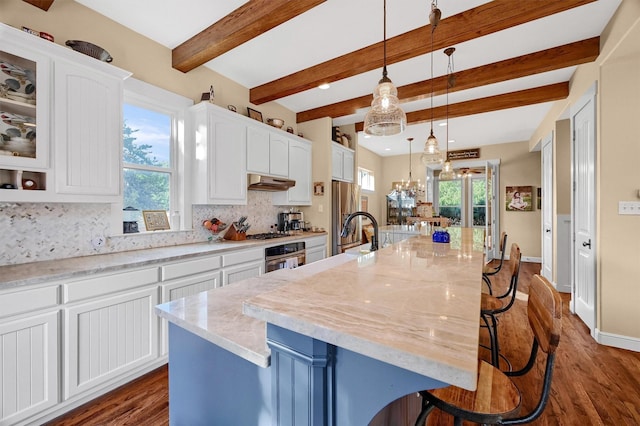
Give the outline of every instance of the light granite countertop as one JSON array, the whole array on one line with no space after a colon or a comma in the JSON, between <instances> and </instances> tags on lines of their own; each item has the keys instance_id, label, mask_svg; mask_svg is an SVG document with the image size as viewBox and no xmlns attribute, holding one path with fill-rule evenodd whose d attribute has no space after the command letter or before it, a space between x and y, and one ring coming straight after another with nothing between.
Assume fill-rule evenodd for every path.
<instances>
[{"instance_id":1,"label":"light granite countertop","mask_svg":"<svg viewBox=\"0 0 640 426\"><path fill-rule=\"evenodd\" d=\"M475 389L476 384L481 277L483 263L482 230L469 230L452 234L451 244L433 244L429 236L416 236L375 252L359 256L344 254L295 269L279 271L155 307L158 315L260 366L269 366L269 351L266 344L265 321L408 370L468 389Z\"/></svg>"},{"instance_id":2,"label":"light granite countertop","mask_svg":"<svg viewBox=\"0 0 640 426\"><path fill-rule=\"evenodd\" d=\"M197 258L197 257L223 253L235 250L255 247L276 245L285 242L311 238L318 236L325 236L327 233L305 233L267 240L220 241L180 245L175 246L143 249L114 253L94 255L55 260L0 266L0 291L24 286L35 285L58 280L81 278L92 274L117 272L146 266L159 265L163 263Z\"/></svg>"}]
</instances>

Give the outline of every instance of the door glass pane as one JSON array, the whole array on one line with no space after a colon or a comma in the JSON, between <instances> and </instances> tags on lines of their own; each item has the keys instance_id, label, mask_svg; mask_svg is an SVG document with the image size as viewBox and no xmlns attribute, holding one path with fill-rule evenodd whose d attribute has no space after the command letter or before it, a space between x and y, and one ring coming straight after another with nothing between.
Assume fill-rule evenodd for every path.
<instances>
[{"instance_id":1,"label":"door glass pane","mask_svg":"<svg viewBox=\"0 0 640 426\"><path fill-rule=\"evenodd\" d=\"M462 220L462 181L459 179L456 180L446 181L438 181L438 203L440 216L449 218L452 226L461 226Z\"/></svg>"},{"instance_id":2,"label":"door glass pane","mask_svg":"<svg viewBox=\"0 0 640 426\"><path fill-rule=\"evenodd\" d=\"M486 203L487 197L485 179L473 178L471 179L472 193L473 227L486 226Z\"/></svg>"}]
</instances>

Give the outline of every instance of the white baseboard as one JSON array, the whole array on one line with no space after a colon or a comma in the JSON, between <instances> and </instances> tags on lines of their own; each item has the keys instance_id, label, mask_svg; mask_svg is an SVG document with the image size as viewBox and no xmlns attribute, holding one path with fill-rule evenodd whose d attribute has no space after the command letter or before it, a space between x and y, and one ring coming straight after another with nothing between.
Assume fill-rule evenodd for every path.
<instances>
[{"instance_id":1,"label":"white baseboard","mask_svg":"<svg viewBox=\"0 0 640 426\"><path fill-rule=\"evenodd\" d=\"M626 336L603 332L596 328L594 337L597 342L604 345L633 351L640 352L640 339Z\"/></svg>"},{"instance_id":2,"label":"white baseboard","mask_svg":"<svg viewBox=\"0 0 640 426\"><path fill-rule=\"evenodd\" d=\"M522 256L521 259L521 261L534 263L539 263L541 264L542 262L540 257L536 257Z\"/></svg>"}]
</instances>

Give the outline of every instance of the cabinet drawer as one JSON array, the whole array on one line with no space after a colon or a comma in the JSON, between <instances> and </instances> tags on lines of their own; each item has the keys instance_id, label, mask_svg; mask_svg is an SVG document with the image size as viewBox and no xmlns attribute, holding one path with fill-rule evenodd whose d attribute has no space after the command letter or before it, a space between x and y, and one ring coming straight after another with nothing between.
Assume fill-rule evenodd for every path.
<instances>
[{"instance_id":1,"label":"cabinet drawer","mask_svg":"<svg viewBox=\"0 0 640 426\"><path fill-rule=\"evenodd\" d=\"M124 273L107 275L79 281L67 283L63 285L63 303L68 303L107 294L126 290L158 282L158 268L150 268Z\"/></svg>"},{"instance_id":2,"label":"cabinet drawer","mask_svg":"<svg viewBox=\"0 0 640 426\"><path fill-rule=\"evenodd\" d=\"M222 266L226 267L229 266L238 264L248 262L259 260L264 261L264 248L256 248L254 249L244 250L227 254L222 254Z\"/></svg>"},{"instance_id":3,"label":"cabinet drawer","mask_svg":"<svg viewBox=\"0 0 640 426\"><path fill-rule=\"evenodd\" d=\"M54 306L58 304L58 286L45 287L9 293L0 294L0 317L10 316L22 313L46 308Z\"/></svg>"},{"instance_id":4,"label":"cabinet drawer","mask_svg":"<svg viewBox=\"0 0 640 426\"><path fill-rule=\"evenodd\" d=\"M309 248L322 246L326 245L326 240L327 240L326 236L322 236L305 239L305 247L308 251Z\"/></svg>"},{"instance_id":5,"label":"cabinet drawer","mask_svg":"<svg viewBox=\"0 0 640 426\"><path fill-rule=\"evenodd\" d=\"M221 267L221 257L217 255L215 256L210 256L203 258L166 265L161 267L160 274L160 280L165 281L189 275L192 275L217 269Z\"/></svg>"}]
</instances>

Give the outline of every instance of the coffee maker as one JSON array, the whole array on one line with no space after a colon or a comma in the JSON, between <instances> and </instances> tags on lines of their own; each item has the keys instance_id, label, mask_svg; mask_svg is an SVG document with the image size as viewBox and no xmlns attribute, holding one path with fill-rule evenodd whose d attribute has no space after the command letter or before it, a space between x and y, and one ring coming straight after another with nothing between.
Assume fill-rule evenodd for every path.
<instances>
[{"instance_id":1,"label":"coffee maker","mask_svg":"<svg viewBox=\"0 0 640 426\"><path fill-rule=\"evenodd\" d=\"M281 232L297 234L302 232L304 223L303 218L303 213L299 212L284 212L278 214L278 231Z\"/></svg>"}]
</instances>

